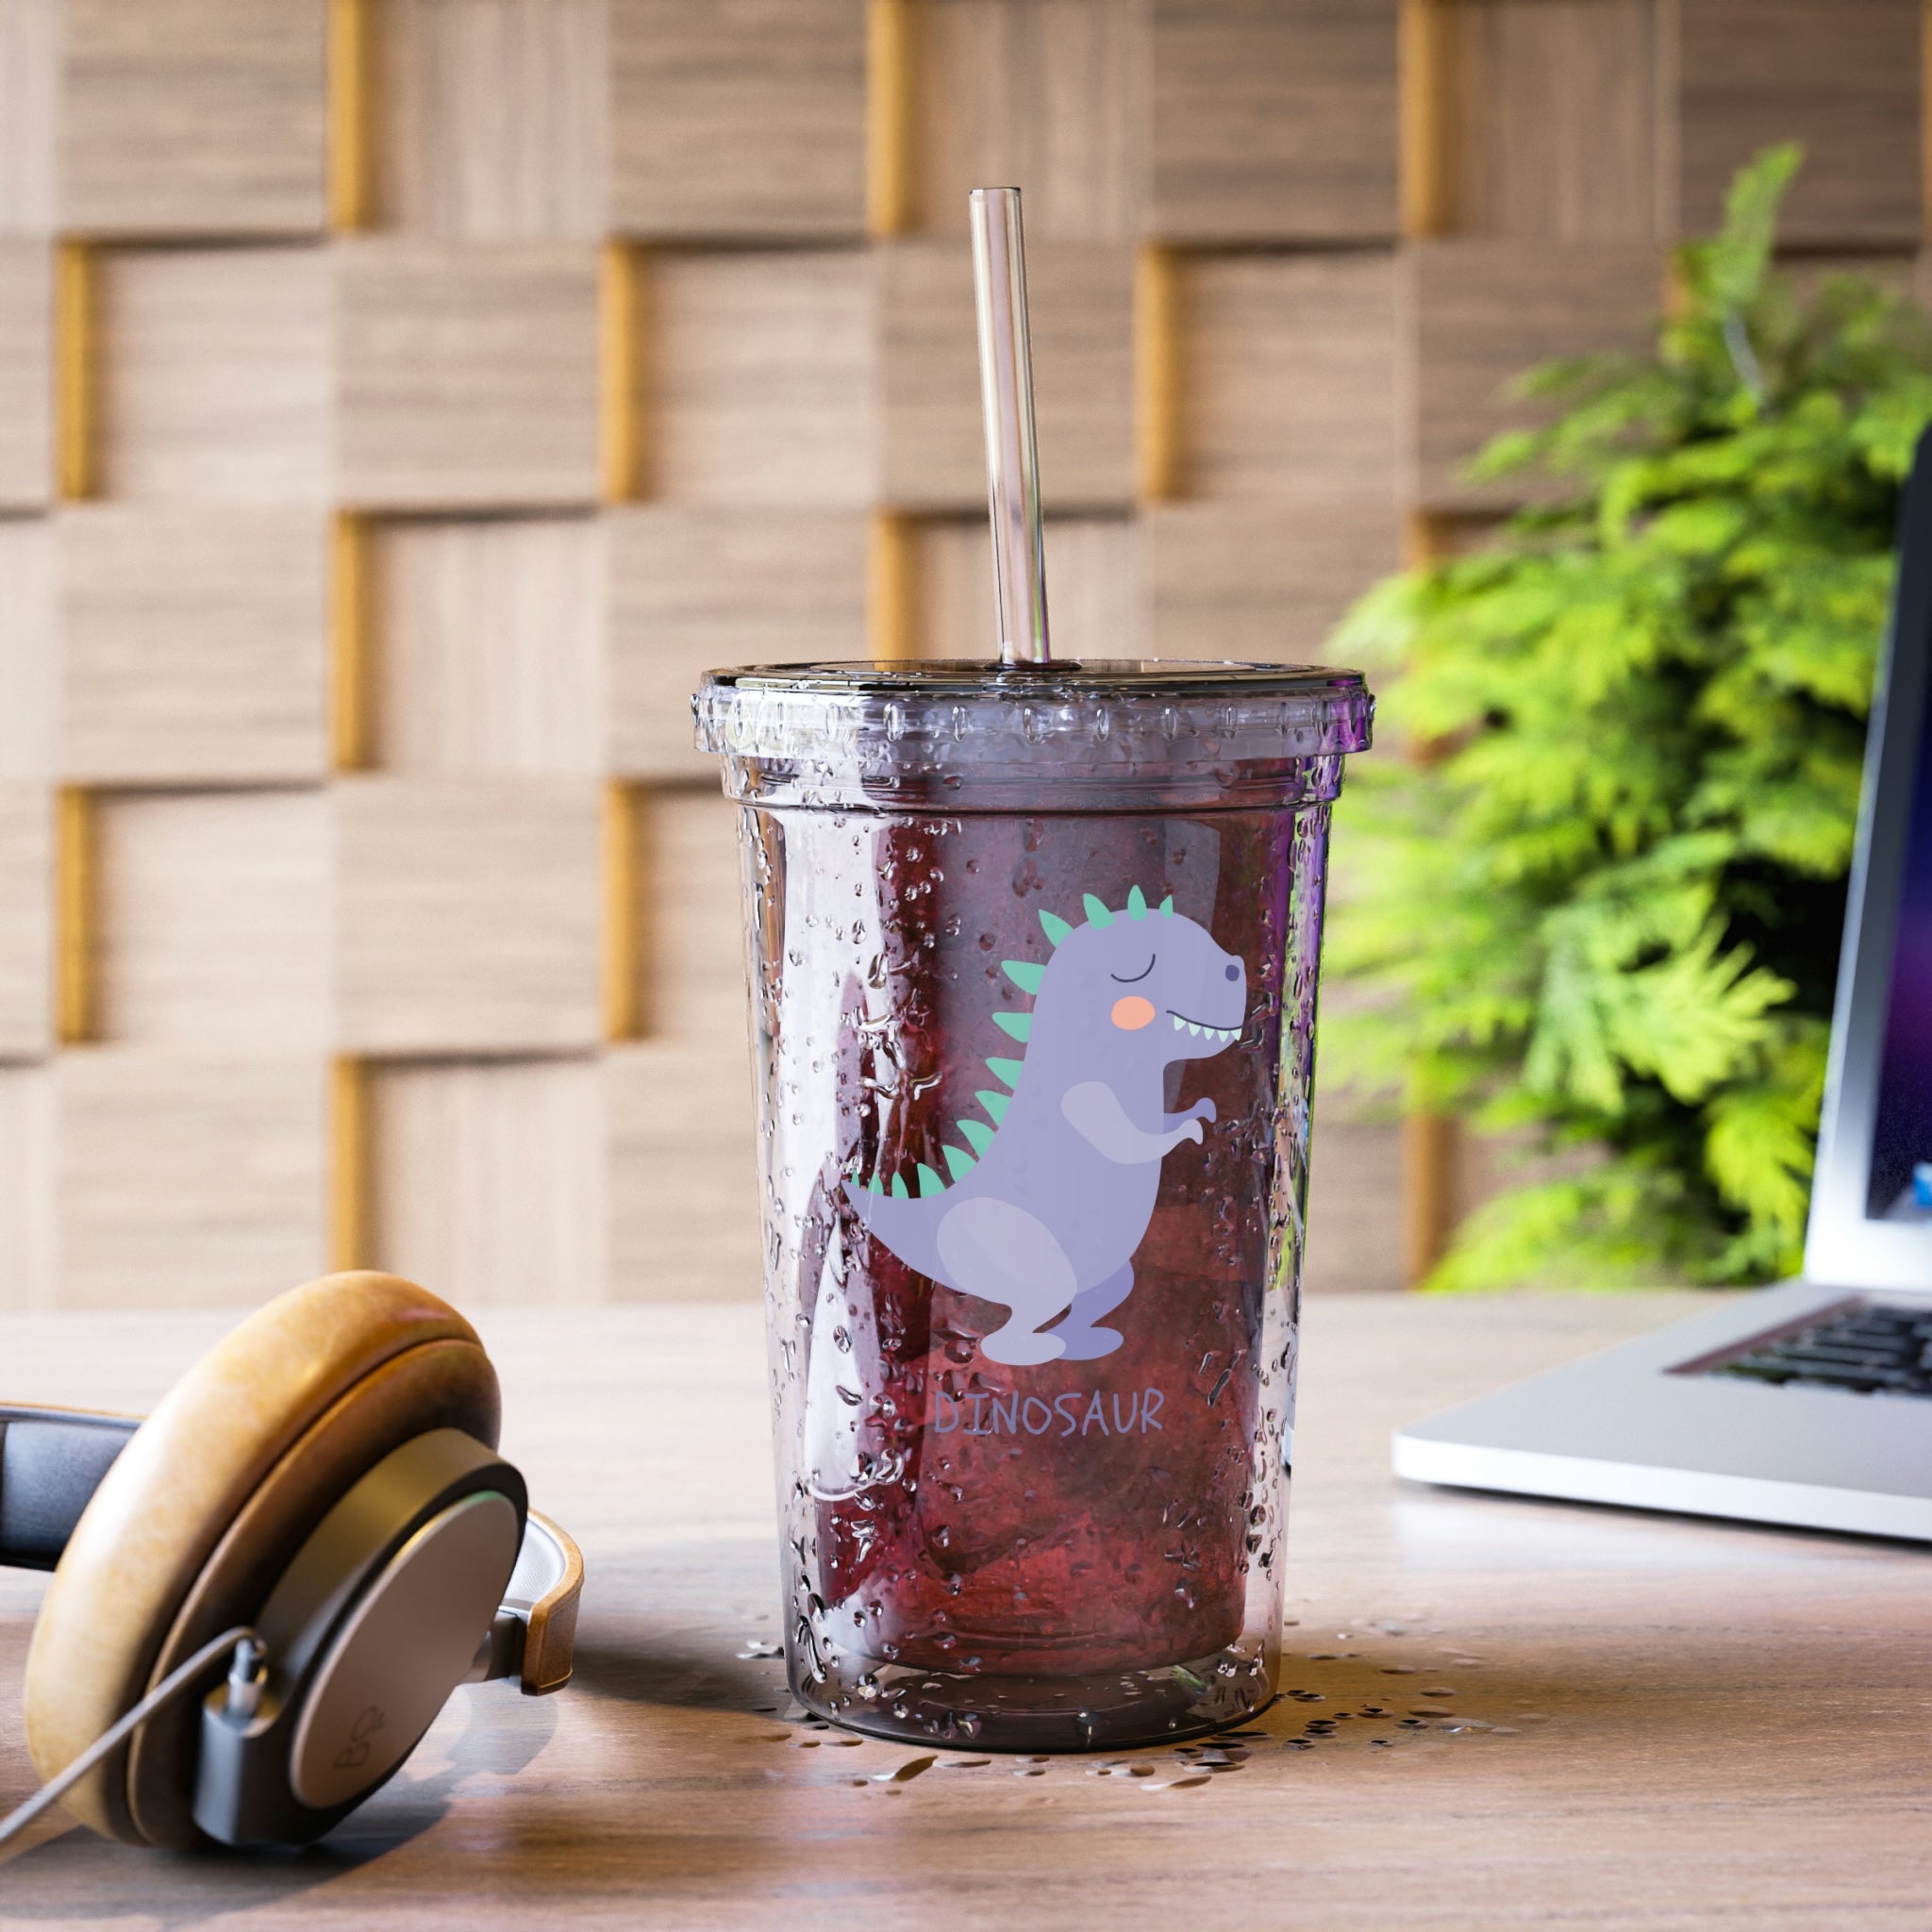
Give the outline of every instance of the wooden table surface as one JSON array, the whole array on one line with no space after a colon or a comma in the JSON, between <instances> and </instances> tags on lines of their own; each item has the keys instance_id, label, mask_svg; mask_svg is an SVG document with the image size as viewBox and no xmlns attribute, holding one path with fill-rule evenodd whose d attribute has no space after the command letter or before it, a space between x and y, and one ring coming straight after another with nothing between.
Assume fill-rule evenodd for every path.
<instances>
[{"instance_id":1,"label":"wooden table surface","mask_svg":"<svg viewBox=\"0 0 1932 1932\"><path fill-rule=\"evenodd\" d=\"M1322 1928L1932 1927L1932 1555L1904 1545L1422 1490L1391 1479L1386 1441L1393 1424L1686 1312L1693 1296L1441 1301L1337 1296L1307 1307L1291 1536L1288 1682L1327 1701L1276 1705L1245 1763L1196 1784L1172 1751L1146 1752L1151 1776L1098 1775L1079 1757L1021 1768L1004 1757L892 1779L919 1753L786 1723L781 1666L756 1654L777 1637L775 1564L758 1311L739 1306L489 1312L478 1319L506 1380L507 1441L541 1505L575 1530L590 1564L576 1684L559 1697L526 1701L500 1685L461 1690L403 1774L325 1845L294 1857L144 1855L53 1826L0 1866L0 1925L157 1927L683 1926ZM0 1317L0 1394L142 1407L225 1324L219 1317ZM28 1790L17 1687L41 1579L0 1575L0 1809ZM1416 1732L1357 1716L1313 1750L1293 1747L1307 1721L1365 1704L1455 1713Z\"/></svg>"}]
</instances>

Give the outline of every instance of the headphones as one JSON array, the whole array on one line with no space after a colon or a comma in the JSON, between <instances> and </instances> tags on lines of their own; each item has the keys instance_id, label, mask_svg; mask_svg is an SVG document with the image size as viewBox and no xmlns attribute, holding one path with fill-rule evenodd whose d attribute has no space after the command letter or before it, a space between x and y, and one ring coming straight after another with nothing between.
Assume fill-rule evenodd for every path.
<instances>
[{"instance_id":1,"label":"headphones","mask_svg":"<svg viewBox=\"0 0 1932 1932\"><path fill-rule=\"evenodd\" d=\"M188 1373L145 1421L75 1410L0 1405L0 1564L55 1572L30 1642L24 1690L27 1745L38 1774L55 1785L93 1754L70 1789L43 1791L108 1838L152 1846L304 1845L329 1830L399 1769L459 1682L515 1676L527 1695L558 1690L569 1680L583 1561L571 1538L529 1508L523 1475L495 1454L501 1410L497 1376L470 1324L439 1298L396 1276L360 1271L328 1276L282 1295L248 1318Z\"/></svg>"}]
</instances>

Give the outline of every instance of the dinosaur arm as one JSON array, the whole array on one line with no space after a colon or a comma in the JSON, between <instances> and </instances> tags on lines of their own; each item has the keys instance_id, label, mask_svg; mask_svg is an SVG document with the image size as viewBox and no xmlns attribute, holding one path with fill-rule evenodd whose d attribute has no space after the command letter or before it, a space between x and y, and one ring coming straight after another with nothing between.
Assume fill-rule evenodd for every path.
<instances>
[{"instance_id":1,"label":"dinosaur arm","mask_svg":"<svg viewBox=\"0 0 1932 1932\"><path fill-rule=\"evenodd\" d=\"M1125 1166L1158 1161L1180 1139L1201 1140L1202 1129L1193 1118L1169 1131L1149 1134L1131 1120L1115 1091L1104 1082L1091 1081L1075 1084L1062 1095L1061 1112L1075 1130L1108 1159Z\"/></svg>"}]
</instances>

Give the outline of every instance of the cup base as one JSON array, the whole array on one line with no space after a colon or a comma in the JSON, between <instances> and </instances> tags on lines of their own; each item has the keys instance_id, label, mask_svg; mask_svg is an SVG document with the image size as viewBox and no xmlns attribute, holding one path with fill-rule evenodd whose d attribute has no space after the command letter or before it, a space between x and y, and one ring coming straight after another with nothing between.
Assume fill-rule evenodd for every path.
<instances>
[{"instance_id":1,"label":"cup base","mask_svg":"<svg viewBox=\"0 0 1932 1932\"><path fill-rule=\"evenodd\" d=\"M1078 1675L1040 1676L950 1673L877 1664L842 1682L810 1677L793 1663L790 1673L792 1692L808 1710L845 1729L898 1741L1005 1752L1081 1753L1179 1741L1240 1724L1266 1710L1276 1693L1265 1660L1233 1645L1182 1664Z\"/></svg>"}]
</instances>

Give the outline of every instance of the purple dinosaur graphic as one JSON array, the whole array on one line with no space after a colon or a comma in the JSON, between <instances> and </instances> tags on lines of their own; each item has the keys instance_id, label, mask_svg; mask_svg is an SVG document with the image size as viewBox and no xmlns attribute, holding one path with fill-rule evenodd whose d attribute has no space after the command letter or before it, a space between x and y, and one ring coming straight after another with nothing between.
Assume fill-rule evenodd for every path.
<instances>
[{"instance_id":1,"label":"purple dinosaur graphic","mask_svg":"<svg viewBox=\"0 0 1932 1932\"><path fill-rule=\"evenodd\" d=\"M1245 1021L1247 991L1243 962L1222 950L1199 924L1174 913L1172 897L1152 910L1137 885L1121 914L1086 894L1086 923L1076 927L1042 910L1039 918L1055 949L1045 964L1006 960L1003 970L1036 999L1031 1012L994 1014L1002 1028L1028 1045L1024 1060L991 1059L987 1065L1011 1091L976 1094L997 1131L974 1119L958 1123L974 1152L944 1146L951 1182L922 1162L916 1197L901 1176L844 1188L862 1224L902 1261L942 1286L1008 1307L1010 1318L980 1343L988 1358L1012 1366L1102 1357L1122 1345L1122 1333L1095 1323L1125 1301L1134 1285L1131 1259L1153 1216L1162 1158L1183 1139L1199 1142L1217 1111L1209 1099L1176 1116L1162 1112L1164 1070L1175 1060L1213 1057L1237 1038Z\"/></svg>"}]
</instances>

